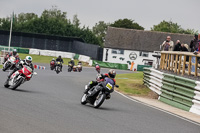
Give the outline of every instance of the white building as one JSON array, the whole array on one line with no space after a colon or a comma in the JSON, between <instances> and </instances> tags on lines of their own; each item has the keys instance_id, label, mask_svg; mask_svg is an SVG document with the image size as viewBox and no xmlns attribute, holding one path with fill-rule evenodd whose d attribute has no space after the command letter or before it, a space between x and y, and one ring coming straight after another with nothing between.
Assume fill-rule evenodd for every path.
<instances>
[{"instance_id":1,"label":"white building","mask_svg":"<svg viewBox=\"0 0 200 133\"><path fill-rule=\"evenodd\" d=\"M136 51L130 50L114 49L108 48L104 48L103 55L103 62L118 63L124 64L128 64L128 68L129 70L131 66L131 62L134 62L133 68L136 70L137 70L137 66L140 65L151 65L152 67L153 63L153 62L157 61L155 60L156 58L151 55L156 53L150 52Z\"/></svg>"},{"instance_id":2,"label":"white building","mask_svg":"<svg viewBox=\"0 0 200 133\"><path fill-rule=\"evenodd\" d=\"M155 51L160 52L160 46L166 38L167 36L171 36L172 40L172 41L176 42L176 40L180 40L185 43L189 44L191 40L194 37L191 35L181 34L169 33L161 32L147 31L131 29L108 27L107 32L105 39L105 43L103 53L103 62L118 63L124 64L128 64L128 68L132 67L131 66L131 62L135 62L133 68L137 70L138 65L149 65L154 66L158 62L157 58L152 56L158 54L153 52Z\"/></svg>"}]
</instances>

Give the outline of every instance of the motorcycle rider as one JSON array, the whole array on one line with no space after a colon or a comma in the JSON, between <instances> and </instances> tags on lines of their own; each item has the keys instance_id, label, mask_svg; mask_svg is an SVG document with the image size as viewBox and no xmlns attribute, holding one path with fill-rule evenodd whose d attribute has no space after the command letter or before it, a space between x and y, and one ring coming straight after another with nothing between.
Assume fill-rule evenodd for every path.
<instances>
[{"instance_id":1,"label":"motorcycle rider","mask_svg":"<svg viewBox=\"0 0 200 133\"><path fill-rule=\"evenodd\" d=\"M74 65L75 65L74 60L72 57L71 60L72 61L68 62L72 64L72 69Z\"/></svg>"},{"instance_id":2,"label":"motorcycle rider","mask_svg":"<svg viewBox=\"0 0 200 133\"><path fill-rule=\"evenodd\" d=\"M100 82L105 81L103 80L107 77L113 80L114 82L114 86L116 82L116 80L114 79L116 75L116 71L112 69L110 69L108 73L104 74L102 74L97 78L100 78L100 81L93 81L89 82L88 87L85 91L84 93L86 93L84 94L88 93L89 90L94 86L95 86ZM107 94L106 99L110 99L111 95L109 94L111 93ZM93 92L91 93L96 93L97 92ZM113 88L112 93L114 90ZM93 94L89 94L91 95Z\"/></svg>"},{"instance_id":3,"label":"motorcycle rider","mask_svg":"<svg viewBox=\"0 0 200 133\"><path fill-rule=\"evenodd\" d=\"M54 62L54 69L55 67L56 62L54 58L50 61L50 65L51 67L51 62Z\"/></svg>"},{"instance_id":4,"label":"motorcycle rider","mask_svg":"<svg viewBox=\"0 0 200 133\"><path fill-rule=\"evenodd\" d=\"M17 62L16 63L20 60L19 57L19 56L16 49L12 50L14 51L8 53L4 58L4 62L3 65L7 60L8 58L12 56L15 57Z\"/></svg>"},{"instance_id":5,"label":"motorcycle rider","mask_svg":"<svg viewBox=\"0 0 200 133\"><path fill-rule=\"evenodd\" d=\"M61 55L59 55L59 56L56 60L56 62L60 62L61 64L61 72L62 70L62 65L64 62L62 58L61 59Z\"/></svg>"},{"instance_id":6,"label":"motorcycle rider","mask_svg":"<svg viewBox=\"0 0 200 133\"><path fill-rule=\"evenodd\" d=\"M82 65L82 62L80 61L79 60L78 65Z\"/></svg>"},{"instance_id":7,"label":"motorcycle rider","mask_svg":"<svg viewBox=\"0 0 200 133\"><path fill-rule=\"evenodd\" d=\"M18 69L17 67L9 74L8 79L9 79L12 74L18 70L22 69L23 67L23 65L27 65L28 66L33 70L34 70L34 67L32 63L32 57L30 56L26 56L26 58L25 59L20 61Z\"/></svg>"}]
</instances>

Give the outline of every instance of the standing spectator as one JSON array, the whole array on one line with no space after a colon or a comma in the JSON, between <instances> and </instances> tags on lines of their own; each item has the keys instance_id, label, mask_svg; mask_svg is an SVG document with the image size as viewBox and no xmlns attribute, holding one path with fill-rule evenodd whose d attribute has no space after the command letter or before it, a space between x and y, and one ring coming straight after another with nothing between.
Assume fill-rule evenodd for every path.
<instances>
[{"instance_id":1,"label":"standing spectator","mask_svg":"<svg viewBox=\"0 0 200 133\"><path fill-rule=\"evenodd\" d=\"M183 43L181 45L181 51L188 52L188 47L187 49L188 45Z\"/></svg>"},{"instance_id":2,"label":"standing spectator","mask_svg":"<svg viewBox=\"0 0 200 133\"><path fill-rule=\"evenodd\" d=\"M195 39L191 40L190 44L191 52L198 51L199 46L198 39L198 35L196 34L195 33L194 38ZM191 72L195 72L195 67L196 66L192 65L192 69ZM195 58L197 57L193 56L192 57L192 63L195 63Z\"/></svg>"},{"instance_id":3,"label":"standing spectator","mask_svg":"<svg viewBox=\"0 0 200 133\"><path fill-rule=\"evenodd\" d=\"M174 48L174 51L181 51L181 47L182 49L181 44L179 39L178 41L177 39L176 44Z\"/></svg>"},{"instance_id":4,"label":"standing spectator","mask_svg":"<svg viewBox=\"0 0 200 133\"><path fill-rule=\"evenodd\" d=\"M162 51L173 51L174 43L175 42L171 41L171 37L169 36L168 35L166 41L163 42L161 46L162 46Z\"/></svg>"},{"instance_id":5,"label":"standing spectator","mask_svg":"<svg viewBox=\"0 0 200 133\"><path fill-rule=\"evenodd\" d=\"M194 39L192 40L191 40L190 44L191 52L197 51L199 46L198 39L198 35L196 35L198 34L194 35Z\"/></svg>"}]
</instances>

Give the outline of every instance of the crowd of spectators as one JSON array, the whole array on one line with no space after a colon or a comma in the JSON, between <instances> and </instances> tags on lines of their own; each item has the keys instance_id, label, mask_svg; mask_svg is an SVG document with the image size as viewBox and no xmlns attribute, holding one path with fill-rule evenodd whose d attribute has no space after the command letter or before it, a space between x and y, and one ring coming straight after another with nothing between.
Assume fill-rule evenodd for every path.
<instances>
[{"instance_id":1,"label":"crowd of spectators","mask_svg":"<svg viewBox=\"0 0 200 133\"><path fill-rule=\"evenodd\" d=\"M179 40L177 40L175 46L173 41L172 41L170 36L167 36L166 40L161 44L161 50L164 51L176 51L189 52L193 52L195 54L199 54L200 52L200 34L198 35L199 34L195 34L193 39L191 41L189 47L188 45L184 43ZM192 56L191 61L193 63L195 63L195 56ZM195 67L196 66L192 65L192 70L190 71L194 72L195 71ZM186 59L186 61L189 61L189 56L187 56ZM198 63L200 63L200 59L198 56L197 60L198 58ZM185 63L186 67L188 66ZM190 51L189 49L190 47Z\"/></svg>"},{"instance_id":2,"label":"crowd of spectators","mask_svg":"<svg viewBox=\"0 0 200 133\"><path fill-rule=\"evenodd\" d=\"M189 45L182 42L179 40L177 40L175 45L174 46L174 42L172 41L170 36L167 36L166 40L161 44L161 50L164 51L180 51L189 52L200 51L200 33L199 35L195 34L194 37L193 41L192 39L189 46L187 46ZM189 49L190 47L190 51Z\"/></svg>"}]
</instances>

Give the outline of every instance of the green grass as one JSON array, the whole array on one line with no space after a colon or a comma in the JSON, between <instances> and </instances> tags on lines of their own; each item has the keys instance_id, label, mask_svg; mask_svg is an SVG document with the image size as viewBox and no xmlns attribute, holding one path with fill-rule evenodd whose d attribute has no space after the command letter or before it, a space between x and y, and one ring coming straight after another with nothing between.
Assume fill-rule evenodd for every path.
<instances>
[{"instance_id":1,"label":"green grass","mask_svg":"<svg viewBox=\"0 0 200 133\"><path fill-rule=\"evenodd\" d=\"M0 65L0 69L3 68L3 65Z\"/></svg>"},{"instance_id":2,"label":"green grass","mask_svg":"<svg viewBox=\"0 0 200 133\"><path fill-rule=\"evenodd\" d=\"M118 74L116 77L116 85L117 83L120 87L115 90L117 90L125 94L130 95L147 96L151 91L147 87L143 85L143 72L140 72L136 73L122 74Z\"/></svg>"},{"instance_id":3,"label":"green grass","mask_svg":"<svg viewBox=\"0 0 200 133\"><path fill-rule=\"evenodd\" d=\"M24 58L29 55L33 58L33 63L48 63L49 64L52 59L55 58L56 60L57 57L48 56L36 55L25 54L19 53L19 57L22 59L26 59ZM67 58L63 58L64 64L64 65L68 65L68 62L72 59ZM78 62L78 60L74 60L75 62L76 65ZM85 66L88 64L85 63L81 63Z\"/></svg>"}]
</instances>

